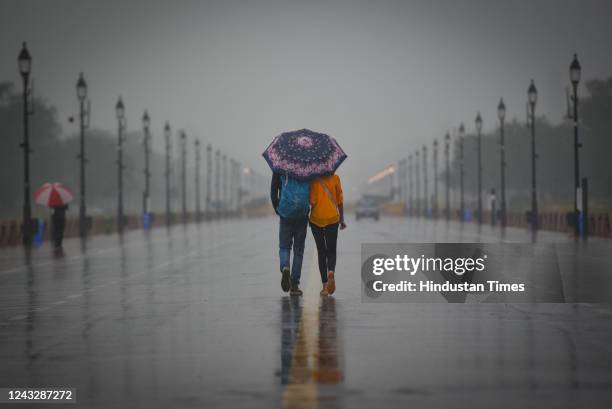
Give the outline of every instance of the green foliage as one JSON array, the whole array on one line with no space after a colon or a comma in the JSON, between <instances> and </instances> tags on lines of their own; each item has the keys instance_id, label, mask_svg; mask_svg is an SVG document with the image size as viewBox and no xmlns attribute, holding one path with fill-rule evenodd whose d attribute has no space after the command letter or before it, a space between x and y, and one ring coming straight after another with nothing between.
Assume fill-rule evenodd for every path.
<instances>
[{"instance_id":1,"label":"green foliage","mask_svg":"<svg viewBox=\"0 0 612 409\"><path fill-rule=\"evenodd\" d=\"M40 99L35 99L34 114L30 118L30 144L33 151L30 155L32 192L45 182L60 182L69 186L77 197L79 193L79 164L78 157L80 142L76 125L70 125L71 136L63 136L64 130L60 126L55 109ZM3 174L0 178L0 219L20 217L23 202L23 151L20 147L23 137L23 103L21 94L16 91L11 83L0 82L0 121L2 132L2 148L0 152ZM90 213L100 213L113 214L116 206L117 186L116 146L117 136L102 130L93 129L86 132L86 156L88 160L86 171L87 202ZM141 132L130 132L125 135L124 154L125 175L124 180L125 204L127 213L138 213L141 209L144 181L143 170L144 164ZM162 209L163 194L162 177L164 170L163 158L152 152L151 159L151 171L154 175L152 186L152 202L155 210ZM48 215L48 210L37 205L33 205L34 215L44 217ZM70 213L75 214L78 207L78 199L70 208Z\"/></svg>"}]
</instances>

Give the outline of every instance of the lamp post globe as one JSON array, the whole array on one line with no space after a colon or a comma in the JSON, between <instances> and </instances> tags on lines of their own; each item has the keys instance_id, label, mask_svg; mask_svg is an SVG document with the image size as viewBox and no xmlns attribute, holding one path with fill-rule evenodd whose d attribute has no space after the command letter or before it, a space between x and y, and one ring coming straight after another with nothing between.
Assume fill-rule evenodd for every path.
<instances>
[{"instance_id":1,"label":"lamp post globe","mask_svg":"<svg viewBox=\"0 0 612 409\"><path fill-rule=\"evenodd\" d=\"M480 112L478 112L476 118L475 117L475 122L476 130L480 133L482 129L482 122L483 124L482 118Z\"/></svg>"},{"instance_id":2,"label":"lamp post globe","mask_svg":"<svg viewBox=\"0 0 612 409\"><path fill-rule=\"evenodd\" d=\"M506 107L502 97L501 98L497 108L498 117L500 121L504 121L505 119L506 111Z\"/></svg>"},{"instance_id":3,"label":"lamp post globe","mask_svg":"<svg viewBox=\"0 0 612 409\"><path fill-rule=\"evenodd\" d=\"M142 123L143 129L148 130L150 126L150 118L147 110L145 110L142 119Z\"/></svg>"},{"instance_id":4,"label":"lamp post globe","mask_svg":"<svg viewBox=\"0 0 612 409\"><path fill-rule=\"evenodd\" d=\"M82 102L86 99L87 95L87 84L85 80L82 71L79 75L79 78L76 85L77 95L78 99Z\"/></svg>"},{"instance_id":5,"label":"lamp post globe","mask_svg":"<svg viewBox=\"0 0 612 409\"><path fill-rule=\"evenodd\" d=\"M121 97L120 96L115 106L115 110L117 119L121 121L122 120L124 119L125 113L125 107Z\"/></svg>"},{"instance_id":6,"label":"lamp post globe","mask_svg":"<svg viewBox=\"0 0 612 409\"><path fill-rule=\"evenodd\" d=\"M538 96L538 92L536 87L535 86L533 78L528 88L528 100L532 107L536 106Z\"/></svg>"},{"instance_id":7,"label":"lamp post globe","mask_svg":"<svg viewBox=\"0 0 612 409\"><path fill-rule=\"evenodd\" d=\"M570 80L573 85L577 85L580 81L581 77L581 66L577 58L577 54L574 54L574 57L572 62L570 65Z\"/></svg>"},{"instance_id":8,"label":"lamp post globe","mask_svg":"<svg viewBox=\"0 0 612 409\"><path fill-rule=\"evenodd\" d=\"M32 59L25 42L22 43L22 48L18 57L18 64L20 73L23 78L27 80L30 74L31 70Z\"/></svg>"},{"instance_id":9,"label":"lamp post globe","mask_svg":"<svg viewBox=\"0 0 612 409\"><path fill-rule=\"evenodd\" d=\"M164 134L165 138L169 138L171 135L171 130L170 125L168 121L166 121L164 128Z\"/></svg>"}]
</instances>

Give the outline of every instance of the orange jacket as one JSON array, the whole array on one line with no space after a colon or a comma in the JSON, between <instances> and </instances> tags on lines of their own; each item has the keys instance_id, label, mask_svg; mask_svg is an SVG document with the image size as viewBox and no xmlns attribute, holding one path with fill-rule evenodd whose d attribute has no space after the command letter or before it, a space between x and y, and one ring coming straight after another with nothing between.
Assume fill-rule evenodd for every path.
<instances>
[{"instance_id":1,"label":"orange jacket","mask_svg":"<svg viewBox=\"0 0 612 409\"><path fill-rule=\"evenodd\" d=\"M339 176L335 175L321 177L314 179L310 182L310 203L311 207L310 218L310 222L320 227L324 227L331 224L338 223L340 219L340 215L337 206L343 204L343 195ZM335 204L332 201L322 184L326 186L334 200Z\"/></svg>"}]
</instances>

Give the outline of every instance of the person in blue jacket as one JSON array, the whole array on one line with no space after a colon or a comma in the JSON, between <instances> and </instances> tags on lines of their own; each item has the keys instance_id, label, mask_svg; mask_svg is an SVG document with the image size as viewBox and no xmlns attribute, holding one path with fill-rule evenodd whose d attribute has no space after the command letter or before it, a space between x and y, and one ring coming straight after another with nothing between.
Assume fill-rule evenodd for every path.
<instances>
[{"instance_id":1,"label":"person in blue jacket","mask_svg":"<svg viewBox=\"0 0 612 409\"><path fill-rule=\"evenodd\" d=\"M282 290L296 296L302 295L299 285L300 281L310 205L309 200L309 181L299 181L289 176L278 173L273 173L271 183L271 201L275 211L279 216L279 252ZM291 252L293 248L293 261L291 264Z\"/></svg>"}]
</instances>

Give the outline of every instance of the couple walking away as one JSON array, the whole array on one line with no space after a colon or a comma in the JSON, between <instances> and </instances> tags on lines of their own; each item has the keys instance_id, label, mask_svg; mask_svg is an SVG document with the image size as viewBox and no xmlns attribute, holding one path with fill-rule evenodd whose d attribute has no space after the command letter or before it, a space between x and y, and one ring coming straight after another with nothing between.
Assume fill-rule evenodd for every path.
<instances>
[{"instance_id":1,"label":"couple walking away","mask_svg":"<svg viewBox=\"0 0 612 409\"><path fill-rule=\"evenodd\" d=\"M309 223L317 247L318 263L322 284L321 296L333 295L336 287L335 278L336 254L338 231L345 228L341 182L335 171L347 157L336 141L330 136L304 129L296 131L284 133L274 139L263 155L272 169L273 173L271 184L271 200L275 211L279 216L279 252L282 290L293 295L303 295L299 288L307 228ZM293 260L291 263L291 250L293 250Z\"/></svg>"}]
</instances>

